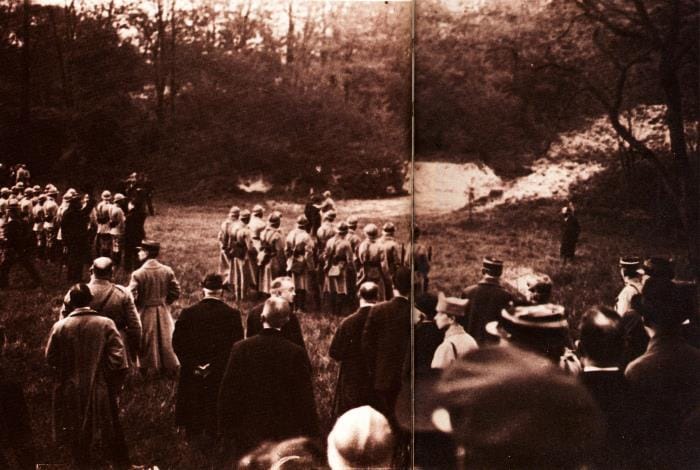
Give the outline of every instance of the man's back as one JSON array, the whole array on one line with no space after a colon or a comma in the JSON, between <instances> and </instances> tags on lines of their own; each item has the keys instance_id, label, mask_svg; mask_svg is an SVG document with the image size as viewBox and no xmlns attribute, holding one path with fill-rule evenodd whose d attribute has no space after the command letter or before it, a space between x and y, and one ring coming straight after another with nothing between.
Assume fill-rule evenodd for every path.
<instances>
[{"instance_id":1,"label":"man's back","mask_svg":"<svg viewBox=\"0 0 700 470\"><path fill-rule=\"evenodd\" d=\"M282 336L293 343L298 345L306 350L305 342L302 333L300 324L297 316L292 312L290 315L289 320L281 329ZM264 302L250 309L246 321L246 337L250 338L260 333L263 329L261 317L264 306Z\"/></svg>"},{"instance_id":2,"label":"man's back","mask_svg":"<svg viewBox=\"0 0 700 470\"><path fill-rule=\"evenodd\" d=\"M225 436L233 438L239 453L244 452L267 440L278 440L298 436L319 436L318 423L312 385L310 364L303 349L283 338L278 330L267 328L254 337L236 343L231 352L219 395L219 429Z\"/></svg>"},{"instance_id":3,"label":"man's back","mask_svg":"<svg viewBox=\"0 0 700 470\"><path fill-rule=\"evenodd\" d=\"M467 332L481 345L487 337L485 330L485 325L492 321L497 321L500 317L501 312L513 299L512 295L505 290L500 284L498 280L490 278L485 278L477 284L469 287L464 290L462 294L462 298L469 299L468 311L466 316L460 318L460 322Z\"/></svg>"},{"instance_id":4,"label":"man's back","mask_svg":"<svg viewBox=\"0 0 700 470\"><path fill-rule=\"evenodd\" d=\"M678 335L661 335L651 339L646 353L631 363L624 373L630 387L630 398L636 405L635 431L641 442L642 454L649 465L669 465L679 453L680 431L686 418L700 405L700 351L689 345Z\"/></svg>"}]
</instances>

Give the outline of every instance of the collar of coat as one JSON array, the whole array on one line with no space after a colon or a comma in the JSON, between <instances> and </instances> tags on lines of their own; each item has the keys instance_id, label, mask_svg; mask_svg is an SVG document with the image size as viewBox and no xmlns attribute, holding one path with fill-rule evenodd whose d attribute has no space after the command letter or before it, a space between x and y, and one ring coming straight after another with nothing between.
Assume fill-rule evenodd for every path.
<instances>
[{"instance_id":1,"label":"collar of coat","mask_svg":"<svg viewBox=\"0 0 700 470\"><path fill-rule=\"evenodd\" d=\"M70 317L74 316L89 315L99 315L98 312L97 312L89 307L80 307L82 308L77 308L72 311L68 316Z\"/></svg>"},{"instance_id":2,"label":"collar of coat","mask_svg":"<svg viewBox=\"0 0 700 470\"><path fill-rule=\"evenodd\" d=\"M161 264L157 259L151 258L145 261L141 267L144 268L149 269L156 268L161 266Z\"/></svg>"},{"instance_id":3,"label":"collar of coat","mask_svg":"<svg viewBox=\"0 0 700 470\"><path fill-rule=\"evenodd\" d=\"M281 336L281 330L276 328L269 327L265 327L260 333L261 335L270 336Z\"/></svg>"},{"instance_id":4,"label":"collar of coat","mask_svg":"<svg viewBox=\"0 0 700 470\"><path fill-rule=\"evenodd\" d=\"M500 286L500 281L498 277L488 276L490 275L485 275L479 282L479 284L486 285L493 285Z\"/></svg>"}]
</instances>

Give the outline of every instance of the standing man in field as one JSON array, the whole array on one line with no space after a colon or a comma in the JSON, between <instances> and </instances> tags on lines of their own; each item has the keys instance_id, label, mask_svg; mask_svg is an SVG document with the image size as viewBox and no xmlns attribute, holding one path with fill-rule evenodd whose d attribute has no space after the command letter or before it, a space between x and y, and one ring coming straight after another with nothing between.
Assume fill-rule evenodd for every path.
<instances>
[{"instance_id":1,"label":"standing man in field","mask_svg":"<svg viewBox=\"0 0 700 470\"><path fill-rule=\"evenodd\" d=\"M403 261L403 246L399 245L395 238L395 224L388 222L383 225L383 235L380 241L380 246L383 253L383 261L382 268L386 287L387 299L390 299L393 291L392 280L397 270L401 265Z\"/></svg>"},{"instance_id":2,"label":"standing man in field","mask_svg":"<svg viewBox=\"0 0 700 470\"><path fill-rule=\"evenodd\" d=\"M573 261L575 257L576 245L577 245L581 229L577 218L574 211L573 206L570 204L562 208L562 213L563 219L561 223L561 237L560 256L565 265L567 261Z\"/></svg>"},{"instance_id":3,"label":"standing man in field","mask_svg":"<svg viewBox=\"0 0 700 470\"><path fill-rule=\"evenodd\" d=\"M285 246L285 239L280 228L281 220L281 215L277 212L272 212L268 218L268 226L261 232L260 239L260 247L257 260L260 274L259 285L259 291L266 294L270 294L273 280L284 275L286 271Z\"/></svg>"},{"instance_id":4,"label":"standing man in field","mask_svg":"<svg viewBox=\"0 0 700 470\"><path fill-rule=\"evenodd\" d=\"M68 208L63 214L61 218L61 230L63 242L65 249L65 258L67 269L67 277L70 282L81 282L83 275L83 268L90 258L90 250L89 231L90 219L89 215L92 210L92 204L88 201L87 205L83 206L81 200L80 196L76 194L70 200Z\"/></svg>"},{"instance_id":5,"label":"standing man in field","mask_svg":"<svg viewBox=\"0 0 700 470\"><path fill-rule=\"evenodd\" d=\"M295 299L296 292L294 283L292 279L288 277L280 277L273 280L271 284L271 296L281 298L288 302L291 308L289 319L280 330L283 336L290 341L307 350L298 318L294 313ZM263 330L262 313L266 302L262 303L254 307L249 311L246 322L246 337L249 338L258 334Z\"/></svg>"},{"instance_id":6,"label":"standing man in field","mask_svg":"<svg viewBox=\"0 0 700 470\"><path fill-rule=\"evenodd\" d=\"M116 469L130 469L128 451L119 420L119 408L117 402L117 395L125 376L126 367L124 346L114 321L88 307L93 299L89 287L84 284L75 284L68 294L72 312L66 317L53 325L46 348L46 360L54 371L53 408L53 438L70 446L75 466L80 469L88 469L100 466L91 453L93 442L100 435L108 457Z\"/></svg>"},{"instance_id":7,"label":"standing man in field","mask_svg":"<svg viewBox=\"0 0 700 470\"><path fill-rule=\"evenodd\" d=\"M7 221L3 226L4 242L4 255L0 264L0 289L8 288L10 271L12 265L20 264L29 275L33 282L31 287L37 287L42 284L41 278L34 264L33 258L35 242L31 228L28 222L22 219L19 208L15 200L13 200L8 204Z\"/></svg>"},{"instance_id":8,"label":"standing man in field","mask_svg":"<svg viewBox=\"0 0 700 470\"><path fill-rule=\"evenodd\" d=\"M378 227L371 223L364 226L364 230L366 237L359 245L357 255L358 259L358 263L361 269L358 284L366 282L374 282L379 286L378 301L384 301L387 297L385 279L382 269L384 262L384 253L378 239Z\"/></svg>"},{"instance_id":9,"label":"standing man in field","mask_svg":"<svg viewBox=\"0 0 700 470\"><path fill-rule=\"evenodd\" d=\"M99 314L113 320L119 332L125 348L124 363L125 368L135 366L140 346L142 330L141 321L136 308L132 294L127 288L112 282L114 272L112 260L108 257L100 257L95 259L90 269L91 275L90 281L87 285L93 298L89 306ZM61 315L64 317L71 313L69 292L65 297Z\"/></svg>"},{"instance_id":10,"label":"standing man in field","mask_svg":"<svg viewBox=\"0 0 700 470\"><path fill-rule=\"evenodd\" d=\"M324 272L325 276L323 289L324 295L328 295L330 302L332 314L338 315L343 313L344 306L346 305L349 291L348 286L349 278L348 273L354 262L354 255L351 244L347 237L348 231L348 227L345 222L341 222L338 227L337 232L326 244L325 252L323 257L325 261Z\"/></svg>"},{"instance_id":11,"label":"standing man in field","mask_svg":"<svg viewBox=\"0 0 700 470\"><path fill-rule=\"evenodd\" d=\"M232 206L229 211L227 218L221 223L220 229L218 235L218 240L220 249L219 260L219 271L222 275L226 274L227 278L224 282L230 284L230 273L233 261L230 257L229 252L234 225L239 222L240 209L236 206Z\"/></svg>"},{"instance_id":12,"label":"standing man in field","mask_svg":"<svg viewBox=\"0 0 700 470\"><path fill-rule=\"evenodd\" d=\"M154 241L144 240L139 248L138 255L142 263L141 267L132 273L131 280L129 287L135 300L141 318L143 331L139 358L142 371L147 374L152 373L162 374L172 377L178 371L179 363L172 346L172 337L174 325L169 306L180 297L180 286L172 269L157 260L160 252L160 244Z\"/></svg>"},{"instance_id":13,"label":"standing man in field","mask_svg":"<svg viewBox=\"0 0 700 470\"><path fill-rule=\"evenodd\" d=\"M108 256L112 256L112 237L110 233L110 214L112 205L112 195L110 191L104 190L101 195L101 200L95 208L95 217L97 225L96 244L95 250L98 257Z\"/></svg>"},{"instance_id":14,"label":"standing man in field","mask_svg":"<svg viewBox=\"0 0 700 470\"><path fill-rule=\"evenodd\" d=\"M485 329L486 324L500 319L502 310L508 306L513 300L513 296L502 287L500 280L503 270L503 261L492 257L484 257L482 264L482 278L477 284L470 286L463 290L461 298L469 300L467 315L459 319L466 332L470 335L482 346L489 336Z\"/></svg>"},{"instance_id":15,"label":"standing man in field","mask_svg":"<svg viewBox=\"0 0 700 470\"><path fill-rule=\"evenodd\" d=\"M254 284L256 279L252 263L257 261L253 254L255 250L249 225L251 214L247 209L240 212L240 224L232 224L233 232L231 238L231 249L233 260L233 270L231 278L234 288L234 296L239 302L245 299L250 290L256 286Z\"/></svg>"},{"instance_id":16,"label":"standing man in field","mask_svg":"<svg viewBox=\"0 0 700 470\"><path fill-rule=\"evenodd\" d=\"M204 446L204 451L212 444L216 434L216 410L218 393L232 345L243 339L244 335L240 312L226 304L223 299L223 280L220 274L208 274L202 282L203 299L198 303L183 310L175 326L173 337L173 348L182 366L179 377L176 407L176 425L185 427L188 439Z\"/></svg>"},{"instance_id":17,"label":"standing man in field","mask_svg":"<svg viewBox=\"0 0 700 470\"><path fill-rule=\"evenodd\" d=\"M312 277L315 266L313 257L314 249L314 242L310 235L306 230L308 221L304 215L300 215L297 219L297 227L288 233L285 244L285 254L287 258L287 270L290 274L296 290L296 300L298 309L302 311L306 310L307 292L312 286Z\"/></svg>"},{"instance_id":18,"label":"standing man in field","mask_svg":"<svg viewBox=\"0 0 700 470\"><path fill-rule=\"evenodd\" d=\"M311 367L305 350L284 338L280 330L289 319L291 308L287 301L278 297L272 297L266 300L262 315L263 330L257 335L239 342L233 346L222 382L218 400L218 419L219 431L224 435L227 456L237 458L266 441L277 441L300 436L318 438L320 434L311 376Z\"/></svg>"}]
</instances>

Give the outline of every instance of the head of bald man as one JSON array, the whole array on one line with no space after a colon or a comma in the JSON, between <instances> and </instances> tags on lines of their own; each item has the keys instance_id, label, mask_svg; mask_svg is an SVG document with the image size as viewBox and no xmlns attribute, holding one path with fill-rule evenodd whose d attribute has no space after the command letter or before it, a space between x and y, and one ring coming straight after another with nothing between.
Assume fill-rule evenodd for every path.
<instances>
[{"instance_id":1,"label":"head of bald man","mask_svg":"<svg viewBox=\"0 0 700 470\"><path fill-rule=\"evenodd\" d=\"M111 280L113 273L113 264L112 260L108 257L99 257L94 260L91 268L91 272L94 277L98 279Z\"/></svg>"},{"instance_id":2,"label":"head of bald man","mask_svg":"<svg viewBox=\"0 0 700 470\"><path fill-rule=\"evenodd\" d=\"M266 300L261 317L264 326L279 329L288 322L291 312L291 306L289 302L282 297L272 296Z\"/></svg>"}]
</instances>

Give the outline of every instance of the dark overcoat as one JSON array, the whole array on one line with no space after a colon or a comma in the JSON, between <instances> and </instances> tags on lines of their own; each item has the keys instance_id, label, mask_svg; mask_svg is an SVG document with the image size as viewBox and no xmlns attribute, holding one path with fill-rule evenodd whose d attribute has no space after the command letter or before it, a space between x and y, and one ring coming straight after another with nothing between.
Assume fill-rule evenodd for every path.
<instances>
[{"instance_id":1,"label":"dark overcoat","mask_svg":"<svg viewBox=\"0 0 700 470\"><path fill-rule=\"evenodd\" d=\"M576 244L577 244L580 232L580 225L575 215L571 214L563 219L561 231L561 237L560 256L563 258L573 258L575 254Z\"/></svg>"},{"instance_id":2,"label":"dark overcoat","mask_svg":"<svg viewBox=\"0 0 700 470\"><path fill-rule=\"evenodd\" d=\"M377 409L389 417L393 415L394 404L401 386L402 372L402 366L410 344L410 340L412 324L411 313L411 304L406 297L397 296L388 301L377 304L371 309L363 331L362 342L362 350L366 360L375 397Z\"/></svg>"},{"instance_id":3,"label":"dark overcoat","mask_svg":"<svg viewBox=\"0 0 700 470\"><path fill-rule=\"evenodd\" d=\"M221 381L231 349L234 343L244 338L240 312L217 298L206 298L196 304L183 310L175 326L173 337L173 347L181 365L176 404L176 424L184 427L190 431L199 431L206 430L212 433L216 433L216 404Z\"/></svg>"},{"instance_id":4,"label":"dark overcoat","mask_svg":"<svg viewBox=\"0 0 700 470\"><path fill-rule=\"evenodd\" d=\"M335 334L330 346L329 353L330 357L341 363L335 392L334 405L334 416L338 417L350 409L371 404L371 385L367 365L362 354L361 341L365 324L372 306L368 305L362 307L357 311L343 320Z\"/></svg>"},{"instance_id":5,"label":"dark overcoat","mask_svg":"<svg viewBox=\"0 0 700 470\"><path fill-rule=\"evenodd\" d=\"M488 337L485 329L485 325L490 322L499 320L502 310L508 306L511 301L513 301L513 296L501 286L498 280L490 277L484 277L479 283L466 288L462 293L462 298L469 299L469 303L467 307L467 315L459 319L460 324L464 327L468 334L472 336L481 346Z\"/></svg>"},{"instance_id":6,"label":"dark overcoat","mask_svg":"<svg viewBox=\"0 0 700 470\"><path fill-rule=\"evenodd\" d=\"M241 455L267 440L278 441L297 436L319 437L319 426L312 384L310 363L303 348L289 341L276 329L266 328L255 336L236 343L233 347L222 382L218 402L218 417L219 431L231 446L227 450L228 455Z\"/></svg>"}]
</instances>

